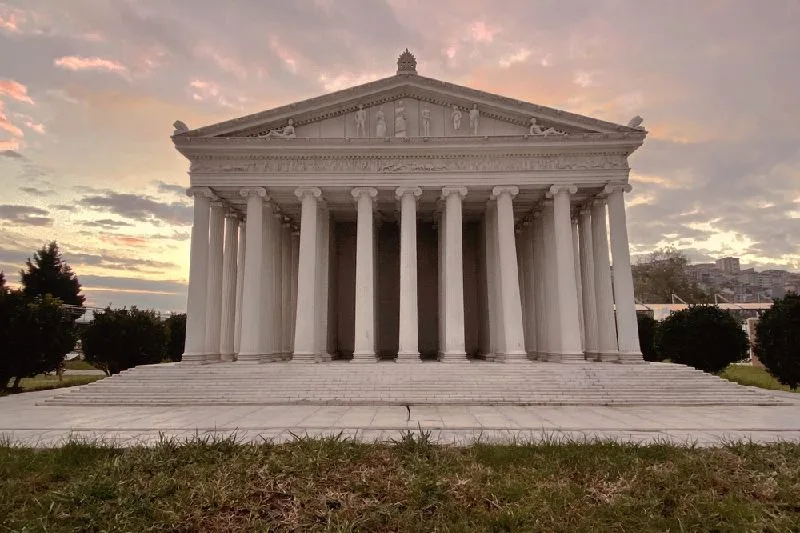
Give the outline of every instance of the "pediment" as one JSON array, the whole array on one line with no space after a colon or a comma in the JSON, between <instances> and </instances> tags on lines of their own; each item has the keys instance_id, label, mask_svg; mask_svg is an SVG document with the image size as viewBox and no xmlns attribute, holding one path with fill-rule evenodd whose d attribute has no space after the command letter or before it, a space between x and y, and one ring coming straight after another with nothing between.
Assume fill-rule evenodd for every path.
<instances>
[{"instance_id":1,"label":"pediment","mask_svg":"<svg viewBox=\"0 0 800 533\"><path fill-rule=\"evenodd\" d=\"M194 130L177 133L175 137L248 137L271 136L295 138L457 137L519 135L531 133L531 119L535 119L537 128L532 131L562 134L637 132L641 130L513 99L413 74L399 74L359 86Z\"/></svg>"}]
</instances>

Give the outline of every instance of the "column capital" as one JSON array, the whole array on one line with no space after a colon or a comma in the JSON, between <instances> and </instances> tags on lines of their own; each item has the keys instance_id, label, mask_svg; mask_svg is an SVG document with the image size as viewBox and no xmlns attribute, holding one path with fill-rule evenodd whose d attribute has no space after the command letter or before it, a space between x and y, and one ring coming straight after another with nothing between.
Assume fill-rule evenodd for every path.
<instances>
[{"instance_id":1,"label":"column capital","mask_svg":"<svg viewBox=\"0 0 800 533\"><path fill-rule=\"evenodd\" d=\"M266 189L259 187L253 187L251 188L243 188L239 190L239 195L246 198L253 196L264 198L267 202L269 198L266 193Z\"/></svg>"},{"instance_id":2,"label":"column capital","mask_svg":"<svg viewBox=\"0 0 800 533\"><path fill-rule=\"evenodd\" d=\"M356 200L363 196L368 198L372 201L375 201L378 191L375 187L356 187L351 189L351 193L352 197Z\"/></svg>"},{"instance_id":3,"label":"column capital","mask_svg":"<svg viewBox=\"0 0 800 533\"><path fill-rule=\"evenodd\" d=\"M232 210L234 209L229 209L225 214L225 218L240 220L242 219L242 217L239 212Z\"/></svg>"},{"instance_id":4,"label":"column capital","mask_svg":"<svg viewBox=\"0 0 800 533\"><path fill-rule=\"evenodd\" d=\"M300 187L294 190L294 194L301 202L304 197L309 195L316 199L320 199L322 195L321 189L317 187Z\"/></svg>"},{"instance_id":5,"label":"column capital","mask_svg":"<svg viewBox=\"0 0 800 533\"><path fill-rule=\"evenodd\" d=\"M199 196L207 198L212 199L216 198L216 196L210 188L206 187L190 187L186 189L186 196L191 197Z\"/></svg>"},{"instance_id":6,"label":"column capital","mask_svg":"<svg viewBox=\"0 0 800 533\"><path fill-rule=\"evenodd\" d=\"M626 193L631 191L632 187L629 183L621 182L610 182L603 188L603 192L608 195L619 192Z\"/></svg>"},{"instance_id":7,"label":"column capital","mask_svg":"<svg viewBox=\"0 0 800 533\"><path fill-rule=\"evenodd\" d=\"M442 193L441 195L442 199L446 199L448 197L453 194L459 194L462 199L467 195L468 191L467 187L461 186L456 186L454 187L448 186L442 188Z\"/></svg>"},{"instance_id":8,"label":"column capital","mask_svg":"<svg viewBox=\"0 0 800 533\"><path fill-rule=\"evenodd\" d=\"M606 198L604 194L599 194L594 197L590 202L586 202L589 204L593 207L598 206L605 206L607 202Z\"/></svg>"},{"instance_id":9,"label":"column capital","mask_svg":"<svg viewBox=\"0 0 800 533\"><path fill-rule=\"evenodd\" d=\"M395 197L400 201L404 196L408 195L412 196L415 200L420 197L422 193L422 189L419 187L398 187L395 191Z\"/></svg>"},{"instance_id":10,"label":"column capital","mask_svg":"<svg viewBox=\"0 0 800 533\"><path fill-rule=\"evenodd\" d=\"M546 196L551 199L560 193L566 193L570 195L577 193L577 186L570 184L553 184L548 190Z\"/></svg>"},{"instance_id":11,"label":"column capital","mask_svg":"<svg viewBox=\"0 0 800 533\"><path fill-rule=\"evenodd\" d=\"M217 197L215 197L215 198L211 200L210 204L212 208L221 208L225 207L225 204L222 200Z\"/></svg>"},{"instance_id":12,"label":"column capital","mask_svg":"<svg viewBox=\"0 0 800 533\"><path fill-rule=\"evenodd\" d=\"M580 217L587 217L591 216L591 202L587 202L587 203L580 207L579 211L578 212Z\"/></svg>"},{"instance_id":13,"label":"column capital","mask_svg":"<svg viewBox=\"0 0 800 533\"><path fill-rule=\"evenodd\" d=\"M492 198L496 198L504 194L509 194L512 198L519 194L519 188L516 186L496 186L492 189L491 196Z\"/></svg>"}]
</instances>

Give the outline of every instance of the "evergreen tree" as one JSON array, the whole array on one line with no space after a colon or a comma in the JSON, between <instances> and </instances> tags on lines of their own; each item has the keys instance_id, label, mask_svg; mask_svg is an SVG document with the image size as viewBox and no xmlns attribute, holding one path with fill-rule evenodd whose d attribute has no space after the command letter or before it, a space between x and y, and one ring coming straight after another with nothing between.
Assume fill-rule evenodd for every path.
<instances>
[{"instance_id":1,"label":"evergreen tree","mask_svg":"<svg viewBox=\"0 0 800 533\"><path fill-rule=\"evenodd\" d=\"M33 298L49 294L61 300L64 304L82 307L85 300L84 296L80 294L81 286L77 277L61 256L57 243L53 241L34 253L33 260L26 261L27 268L21 271L22 292L29 298Z\"/></svg>"},{"instance_id":2,"label":"evergreen tree","mask_svg":"<svg viewBox=\"0 0 800 533\"><path fill-rule=\"evenodd\" d=\"M756 326L756 333L755 352L759 360L776 379L793 389L800 389L800 294L789 293L784 298L776 300L771 308L765 311Z\"/></svg>"},{"instance_id":3,"label":"evergreen tree","mask_svg":"<svg viewBox=\"0 0 800 533\"><path fill-rule=\"evenodd\" d=\"M0 271L0 293L7 291L5 276L3 271Z\"/></svg>"}]
</instances>

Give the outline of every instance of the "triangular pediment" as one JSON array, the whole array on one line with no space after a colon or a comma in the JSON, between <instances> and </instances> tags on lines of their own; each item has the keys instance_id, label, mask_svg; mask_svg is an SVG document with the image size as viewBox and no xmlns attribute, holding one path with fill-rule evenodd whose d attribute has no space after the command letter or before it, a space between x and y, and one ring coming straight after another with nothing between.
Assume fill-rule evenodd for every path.
<instances>
[{"instance_id":1,"label":"triangular pediment","mask_svg":"<svg viewBox=\"0 0 800 533\"><path fill-rule=\"evenodd\" d=\"M525 102L414 74L399 74L387 78L269 110L200 128L176 133L176 137L237 137L282 136L302 138L415 137L443 137L517 135L531 132L531 118L535 119L537 130L560 134L642 132L637 129L547 107ZM292 127L286 129L291 120Z\"/></svg>"}]
</instances>

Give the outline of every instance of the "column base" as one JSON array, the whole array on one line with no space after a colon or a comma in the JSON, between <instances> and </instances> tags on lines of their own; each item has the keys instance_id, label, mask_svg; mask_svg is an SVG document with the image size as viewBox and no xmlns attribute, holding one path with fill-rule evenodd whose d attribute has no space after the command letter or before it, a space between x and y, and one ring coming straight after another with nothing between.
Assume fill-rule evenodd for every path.
<instances>
[{"instance_id":1,"label":"column base","mask_svg":"<svg viewBox=\"0 0 800 533\"><path fill-rule=\"evenodd\" d=\"M351 362L356 363L368 363L377 362L378 360L377 354L373 351L361 351L359 352L354 352Z\"/></svg>"},{"instance_id":2,"label":"column base","mask_svg":"<svg viewBox=\"0 0 800 533\"><path fill-rule=\"evenodd\" d=\"M647 362L643 359L643 355L639 352L619 352L619 358L617 362L624 364L641 364Z\"/></svg>"},{"instance_id":3,"label":"column base","mask_svg":"<svg viewBox=\"0 0 800 533\"><path fill-rule=\"evenodd\" d=\"M239 353L237 359L237 363L250 364L255 364L260 363L263 356L265 355L257 353Z\"/></svg>"},{"instance_id":4,"label":"column base","mask_svg":"<svg viewBox=\"0 0 800 533\"><path fill-rule=\"evenodd\" d=\"M598 362L602 360L601 357L600 353L592 351L585 351L584 354L586 360L589 361Z\"/></svg>"},{"instance_id":5,"label":"column base","mask_svg":"<svg viewBox=\"0 0 800 533\"><path fill-rule=\"evenodd\" d=\"M231 362L235 360L235 354L233 353L229 353L227 354L221 354L220 357L220 361L223 362Z\"/></svg>"},{"instance_id":6,"label":"column base","mask_svg":"<svg viewBox=\"0 0 800 533\"><path fill-rule=\"evenodd\" d=\"M395 362L400 363L412 363L416 364L421 362L421 360L419 352L399 352L396 357Z\"/></svg>"},{"instance_id":7,"label":"column base","mask_svg":"<svg viewBox=\"0 0 800 533\"><path fill-rule=\"evenodd\" d=\"M549 358L548 356L548 361L552 362L563 363L585 363L586 361L583 352L576 352L574 353L568 353L552 354Z\"/></svg>"},{"instance_id":8,"label":"column base","mask_svg":"<svg viewBox=\"0 0 800 533\"><path fill-rule=\"evenodd\" d=\"M217 363L221 361L221 354L217 353L213 353L215 354L206 354L205 362L210 364L213 363Z\"/></svg>"},{"instance_id":9,"label":"column base","mask_svg":"<svg viewBox=\"0 0 800 533\"><path fill-rule=\"evenodd\" d=\"M291 357L290 362L295 363L312 363L316 362L317 354L312 352L294 352Z\"/></svg>"},{"instance_id":10,"label":"column base","mask_svg":"<svg viewBox=\"0 0 800 533\"><path fill-rule=\"evenodd\" d=\"M438 357L439 362L446 363L469 363L466 352L441 352Z\"/></svg>"},{"instance_id":11,"label":"column base","mask_svg":"<svg viewBox=\"0 0 800 533\"><path fill-rule=\"evenodd\" d=\"M599 361L604 362L619 362L619 352L603 352L599 353Z\"/></svg>"},{"instance_id":12,"label":"column base","mask_svg":"<svg viewBox=\"0 0 800 533\"><path fill-rule=\"evenodd\" d=\"M204 364L206 361L206 353L184 353L182 356L181 364Z\"/></svg>"}]
</instances>

